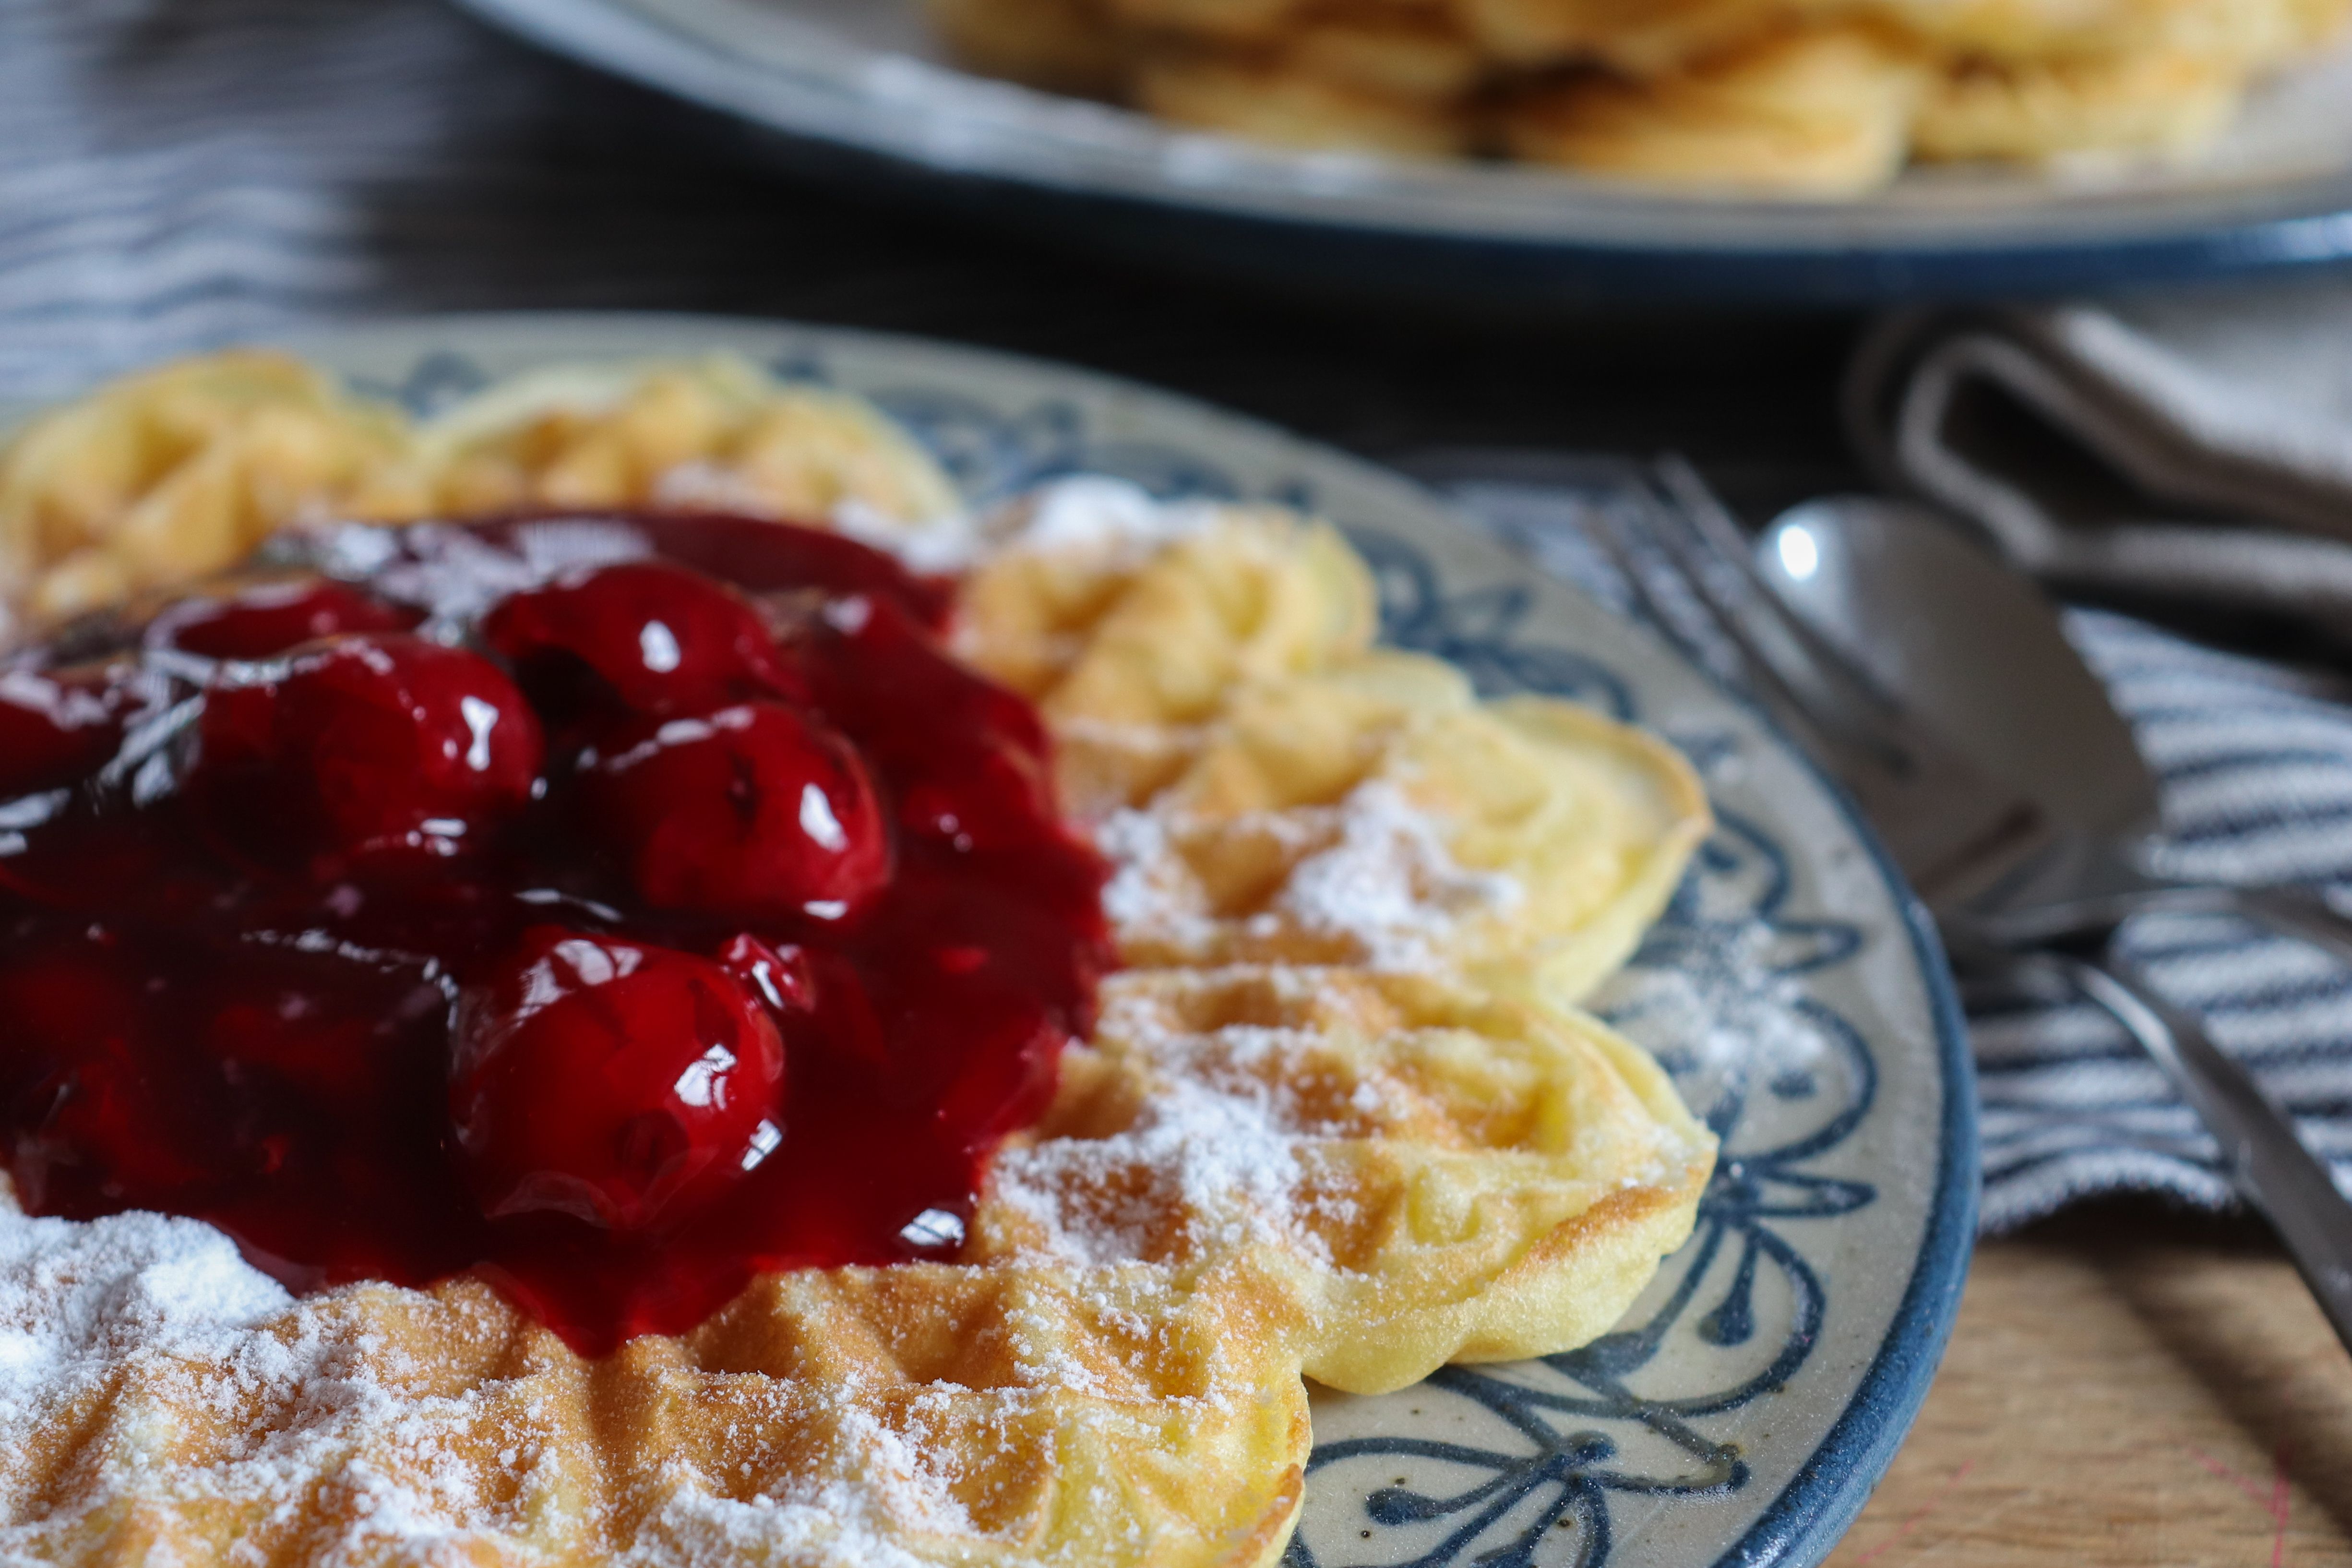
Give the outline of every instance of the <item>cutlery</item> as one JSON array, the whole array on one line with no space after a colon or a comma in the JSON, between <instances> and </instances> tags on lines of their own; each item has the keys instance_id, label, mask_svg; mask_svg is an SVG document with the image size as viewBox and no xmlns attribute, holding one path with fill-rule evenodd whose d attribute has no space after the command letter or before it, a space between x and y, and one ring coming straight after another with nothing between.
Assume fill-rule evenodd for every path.
<instances>
[{"instance_id":1,"label":"cutlery","mask_svg":"<svg viewBox=\"0 0 2352 1568\"><path fill-rule=\"evenodd\" d=\"M2053 826L2050 846L1979 914L1987 933L2016 944L2097 931L2149 908L2238 913L2352 961L2352 921L2308 888L2189 885L2160 875L2150 864L2160 805L2158 782L2104 687L2063 633L2056 608L2032 583L1922 508L1873 498L1835 496L1784 511L1760 536L1754 556L1770 591L1837 646L1874 684L1945 736L1968 736L1968 755L1983 772L2039 805Z\"/></svg>"},{"instance_id":2,"label":"cutlery","mask_svg":"<svg viewBox=\"0 0 2352 1568\"><path fill-rule=\"evenodd\" d=\"M2113 942L2114 927L2146 878L2105 845L2127 841L2113 831L2076 824L2116 816L2117 789L2082 791L2074 823L1981 768L1945 733L1894 697L1832 634L1798 612L1757 560L1748 539L1688 466L1669 458L1654 470L1656 491L1637 529L1617 515L1593 518L1587 531L1620 568L1643 608L1664 627L1690 629L1695 610L1708 642L1729 650L1744 685L1846 785L1933 912L1956 961L2044 988L2069 984L2106 1009L2168 1073L2218 1141L2226 1170L2242 1194L2268 1217L2341 1341L2352 1350L2352 1205L2249 1072L2217 1047L2199 1019L2168 1003ZM2020 948L2021 933L2051 924L2029 900L2023 923L2003 923L2015 896L2030 898L2104 855L2129 878L2105 922L2042 931L2053 947ZM1660 571L1690 591L1666 594Z\"/></svg>"}]
</instances>

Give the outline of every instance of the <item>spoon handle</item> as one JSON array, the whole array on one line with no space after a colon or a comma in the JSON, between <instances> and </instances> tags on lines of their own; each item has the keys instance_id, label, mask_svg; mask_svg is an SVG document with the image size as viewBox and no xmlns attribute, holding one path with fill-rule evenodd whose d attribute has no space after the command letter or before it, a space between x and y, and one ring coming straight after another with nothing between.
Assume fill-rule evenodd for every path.
<instances>
[{"instance_id":1,"label":"spoon handle","mask_svg":"<svg viewBox=\"0 0 2352 1568\"><path fill-rule=\"evenodd\" d=\"M2240 1064L2217 1047L2199 1019L2167 1002L2148 984L2146 975L2111 951L2095 961L2060 959L2084 991L2121 1022L2176 1082L2221 1147L2225 1166L2241 1193L2267 1216L2345 1347L2352 1351L2352 1205L2336 1186L2327 1167L2302 1143L2287 1116Z\"/></svg>"}]
</instances>

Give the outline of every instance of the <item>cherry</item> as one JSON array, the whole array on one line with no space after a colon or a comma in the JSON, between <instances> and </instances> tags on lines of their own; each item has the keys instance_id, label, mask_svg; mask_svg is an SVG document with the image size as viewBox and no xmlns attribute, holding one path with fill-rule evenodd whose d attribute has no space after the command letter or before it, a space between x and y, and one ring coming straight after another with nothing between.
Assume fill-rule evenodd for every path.
<instances>
[{"instance_id":1,"label":"cherry","mask_svg":"<svg viewBox=\"0 0 2352 1568\"><path fill-rule=\"evenodd\" d=\"M104 674L41 672L26 669L0 670L0 798L11 798L71 784L92 773L116 752L121 739L121 708Z\"/></svg>"},{"instance_id":2,"label":"cherry","mask_svg":"<svg viewBox=\"0 0 2352 1568\"><path fill-rule=\"evenodd\" d=\"M236 852L266 865L305 857L314 872L336 873L352 859L444 858L463 853L533 797L544 747L537 720L508 677L480 657L404 634L363 634L308 644L265 666L226 666L207 688L190 788L212 826Z\"/></svg>"},{"instance_id":3,"label":"cherry","mask_svg":"<svg viewBox=\"0 0 2352 1568\"><path fill-rule=\"evenodd\" d=\"M209 658L251 660L268 658L307 642L339 634L407 630L417 618L351 585L322 577L257 581L225 595L190 598L170 606L149 623L143 637L148 646L178 649Z\"/></svg>"},{"instance_id":4,"label":"cherry","mask_svg":"<svg viewBox=\"0 0 2352 1568\"><path fill-rule=\"evenodd\" d=\"M152 1025L139 999L136 973L111 954L112 936L93 927L90 940L53 945L0 973L0 1017L6 1017L5 1066L10 1087L29 1113L16 1149L16 1172L25 1200L37 1207L87 1208L168 1202L204 1178L205 1169L188 1152L182 1134L189 1108L153 1075Z\"/></svg>"},{"instance_id":5,"label":"cherry","mask_svg":"<svg viewBox=\"0 0 2352 1568\"><path fill-rule=\"evenodd\" d=\"M322 1007L317 999L289 988L276 994L232 1001L215 1013L203 1030L205 1049L240 1080L264 1073L328 1102L359 1108L381 1093L377 1021Z\"/></svg>"},{"instance_id":6,"label":"cherry","mask_svg":"<svg viewBox=\"0 0 2352 1568\"><path fill-rule=\"evenodd\" d=\"M639 895L655 908L693 911L751 922L800 917L833 922L853 916L884 888L891 873L881 806L858 755L843 737L800 711L772 701L730 707L701 718L642 722L615 735L609 749L585 757L579 786L585 820L625 865Z\"/></svg>"},{"instance_id":7,"label":"cherry","mask_svg":"<svg viewBox=\"0 0 2352 1568\"><path fill-rule=\"evenodd\" d=\"M896 602L877 595L842 599L801 628L797 638L818 708L837 720L878 773L893 782L898 827L913 839L940 842L959 851L1031 848L1061 836L1043 724L1031 704L949 659L928 632Z\"/></svg>"},{"instance_id":8,"label":"cherry","mask_svg":"<svg viewBox=\"0 0 2352 1568\"><path fill-rule=\"evenodd\" d=\"M667 512L636 517L629 521L664 557L758 594L814 590L832 597L887 597L933 634L944 631L953 606L956 587L950 579L913 576L898 562L830 528L811 528L761 519L694 512Z\"/></svg>"},{"instance_id":9,"label":"cherry","mask_svg":"<svg viewBox=\"0 0 2352 1568\"><path fill-rule=\"evenodd\" d=\"M484 1213L495 1220L551 1210L615 1231L639 1231L701 1206L764 1160L782 1142L786 1060L777 1025L752 993L719 963L671 950L550 926L530 930L486 983L467 987L458 1000L448 1101L460 1157Z\"/></svg>"},{"instance_id":10,"label":"cherry","mask_svg":"<svg viewBox=\"0 0 2352 1568\"><path fill-rule=\"evenodd\" d=\"M33 1211L86 1216L137 1206L199 1216L234 1235L250 1260L299 1292L370 1278L424 1287L471 1267L590 1356L637 1333L686 1331L762 1270L948 1257L996 1142L1045 1108L1066 1040L1086 1029L1109 946L1098 900L1103 868L1055 813L1044 731L1029 705L958 668L938 644L949 593L851 540L761 521L663 515L587 520L677 567L583 574L527 601L503 595L561 543L526 519L371 532L380 574L352 589L281 576L205 588L203 605L83 625L0 670L0 764L30 786L0 798L0 1154ZM514 671L378 624L412 599L474 638L491 604L507 631L532 623ZM646 629L656 620L677 647L677 669L647 668ZM612 678L565 639L584 626L587 648L620 649ZM658 615L622 591L655 588Z\"/></svg>"},{"instance_id":11,"label":"cherry","mask_svg":"<svg viewBox=\"0 0 2352 1568\"><path fill-rule=\"evenodd\" d=\"M794 944L772 945L747 933L739 933L722 945L716 956L720 965L761 997L777 1015L813 1012L816 1005L816 980L806 951Z\"/></svg>"},{"instance_id":12,"label":"cherry","mask_svg":"<svg viewBox=\"0 0 2352 1568\"><path fill-rule=\"evenodd\" d=\"M604 566L562 577L550 585L509 596L488 611L479 627L486 645L509 660L535 698L555 712L613 702L635 713L661 716L695 713L747 699L800 695L799 683L782 660L756 609L738 593L696 572L650 560Z\"/></svg>"}]
</instances>

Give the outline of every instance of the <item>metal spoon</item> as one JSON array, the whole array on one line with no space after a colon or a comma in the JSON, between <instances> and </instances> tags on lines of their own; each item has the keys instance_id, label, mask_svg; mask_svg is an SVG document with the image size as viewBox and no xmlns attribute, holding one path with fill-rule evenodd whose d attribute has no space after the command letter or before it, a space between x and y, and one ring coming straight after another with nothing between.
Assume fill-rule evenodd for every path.
<instances>
[{"instance_id":1,"label":"metal spoon","mask_svg":"<svg viewBox=\"0 0 2352 1568\"><path fill-rule=\"evenodd\" d=\"M1987 931L2020 944L2110 927L2129 914L2150 908L2237 912L2352 962L2352 921L2314 890L2286 887L2226 888L2182 883L2154 871L2149 853L2159 814L2158 784L2105 689L2064 636L2056 610L2033 584L1932 514L1911 505L1866 498L1831 498L1804 503L1780 516L1758 543L1759 566L1783 598L1846 650L1889 693L1946 734L1968 737L1971 762L2032 800L2070 834L2062 850L2035 868L2028 885L2001 889Z\"/></svg>"}]
</instances>

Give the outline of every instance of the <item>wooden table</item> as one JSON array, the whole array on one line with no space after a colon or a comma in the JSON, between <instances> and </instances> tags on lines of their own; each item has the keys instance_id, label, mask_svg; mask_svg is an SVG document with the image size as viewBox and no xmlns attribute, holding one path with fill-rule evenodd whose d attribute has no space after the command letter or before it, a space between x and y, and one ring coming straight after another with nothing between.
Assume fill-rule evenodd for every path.
<instances>
[{"instance_id":1,"label":"wooden table","mask_svg":"<svg viewBox=\"0 0 2352 1568\"><path fill-rule=\"evenodd\" d=\"M2207 1564L2307 1568L2352 1563L2352 1364L2289 1267L2257 1230L2112 1204L1980 1247L1950 1352L1913 1435L1855 1527L1831 1560L1831 1568L1904 1568L1932 1563L1983 1568L2204 1568Z\"/></svg>"}]
</instances>

